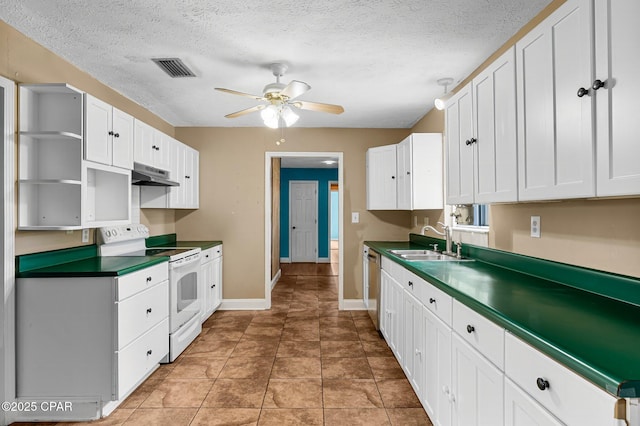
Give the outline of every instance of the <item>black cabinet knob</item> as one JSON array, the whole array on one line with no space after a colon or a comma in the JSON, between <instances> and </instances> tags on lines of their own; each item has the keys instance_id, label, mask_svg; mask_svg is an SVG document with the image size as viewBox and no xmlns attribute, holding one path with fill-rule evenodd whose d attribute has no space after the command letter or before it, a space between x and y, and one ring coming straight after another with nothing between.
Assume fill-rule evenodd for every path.
<instances>
[{"instance_id":1,"label":"black cabinet knob","mask_svg":"<svg viewBox=\"0 0 640 426\"><path fill-rule=\"evenodd\" d=\"M149 275L146 279L147 282L151 282L152 281L152 277L150 276Z\"/></svg>"},{"instance_id":2,"label":"black cabinet knob","mask_svg":"<svg viewBox=\"0 0 640 426\"><path fill-rule=\"evenodd\" d=\"M212 287L210 288L215 288L215 284L214 284L210 286Z\"/></svg>"},{"instance_id":3,"label":"black cabinet knob","mask_svg":"<svg viewBox=\"0 0 640 426\"><path fill-rule=\"evenodd\" d=\"M579 88L577 92L577 96L581 98L582 97L588 94L589 90L582 87L580 88Z\"/></svg>"},{"instance_id":4,"label":"black cabinet knob","mask_svg":"<svg viewBox=\"0 0 640 426\"><path fill-rule=\"evenodd\" d=\"M597 79L593 82L592 87L592 89L595 90L605 87L605 82L602 81L598 79Z\"/></svg>"},{"instance_id":5,"label":"black cabinet knob","mask_svg":"<svg viewBox=\"0 0 640 426\"><path fill-rule=\"evenodd\" d=\"M465 143L465 145L469 146L469 144L470 146L472 142L471 141L471 140L466 140Z\"/></svg>"},{"instance_id":6,"label":"black cabinet knob","mask_svg":"<svg viewBox=\"0 0 640 426\"><path fill-rule=\"evenodd\" d=\"M432 304L436 302L436 299L432 298L430 298L429 301L430 304Z\"/></svg>"},{"instance_id":7,"label":"black cabinet knob","mask_svg":"<svg viewBox=\"0 0 640 426\"><path fill-rule=\"evenodd\" d=\"M151 355L152 354L152 350L151 349L147 351L147 356Z\"/></svg>"},{"instance_id":8,"label":"black cabinet knob","mask_svg":"<svg viewBox=\"0 0 640 426\"><path fill-rule=\"evenodd\" d=\"M538 388L542 391L543 391L549 388L549 382L543 378L537 378L536 383Z\"/></svg>"},{"instance_id":9,"label":"black cabinet knob","mask_svg":"<svg viewBox=\"0 0 640 426\"><path fill-rule=\"evenodd\" d=\"M412 281L408 281L408 284L411 288L413 286L413 282Z\"/></svg>"},{"instance_id":10,"label":"black cabinet knob","mask_svg":"<svg viewBox=\"0 0 640 426\"><path fill-rule=\"evenodd\" d=\"M470 144L476 143L477 141L477 139L475 138L471 138L470 140Z\"/></svg>"},{"instance_id":11,"label":"black cabinet knob","mask_svg":"<svg viewBox=\"0 0 640 426\"><path fill-rule=\"evenodd\" d=\"M475 330L474 326L470 325L467 325L466 329L469 334L473 333Z\"/></svg>"},{"instance_id":12,"label":"black cabinet knob","mask_svg":"<svg viewBox=\"0 0 640 426\"><path fill-rule=\"evenodd\" d=\"M152 308L148 308L146 311L148 315L149 314L152 312Z\"/></svg>"},{"instance_id":13,"label":"black cabinet knob","mask_svg":"<svg viewBox=\"0 0 640 426\"><path fill-rule=\"evenodd\" d=\"M296 229L295 225L294 227L293 225L292 229Z\"/></svg>"},{"instance_id":14,"label":"black cabinet knob","mask_svg":"<svg viewBox=\"0 0 640 426\"><path fill-rule=\"evenodd\" d=\"M109 131L108 134L109 135L111 136L115 134L114 133L113 131Z\"/></svg>"},{"instance_id":15,"label":"black cabinet knob","mask_svg":"<svg viewBox=\"0 0 640 426\"><path fill-rule=\"evenodd\" d=\"M116 138L119 138L119 133L115 133L112 135Z\"/></svg>"},{"instance_id":16,"label":"black cabinet knob","mask_svg":"<svg viewBox=\"0 0 640 426\"><path fill-rule=\"evenodd\" d=\"M390 177L393 179L395 179L395 176Z\"/></svg>"}]
</instances>

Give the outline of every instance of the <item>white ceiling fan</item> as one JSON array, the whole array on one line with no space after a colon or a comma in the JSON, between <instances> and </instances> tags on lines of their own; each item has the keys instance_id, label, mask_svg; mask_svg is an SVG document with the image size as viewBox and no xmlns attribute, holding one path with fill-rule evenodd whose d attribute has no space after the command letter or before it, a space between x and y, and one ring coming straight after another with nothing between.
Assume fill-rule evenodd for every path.
<instances>
[{"instance_id":1,"label":"white ceiling fan","mask_svg":"<svg viewBox=\"0 0 640 426\"><path fill-rule=\"evenodd\" d=\"M224 88L215 88L215 90L246 97L249 97L267 103L258 105L229 114L225 115L226 118L233 118L257 111L261 111L261 116L266 126L273 128L288 127L294 124L298 120L298 116L292 108L337 114L341 114L344 110L343 106L330 104L296 100L300 96L310 90L311 86L304 82L293 80L288 84L281 83L280 79L285 73L288 68L286 64L279 63L275 63L271 65L272 74L276 77L276 82L268 84L264 87L262 96L254 95Z\"/></svg>"}]
</instances>

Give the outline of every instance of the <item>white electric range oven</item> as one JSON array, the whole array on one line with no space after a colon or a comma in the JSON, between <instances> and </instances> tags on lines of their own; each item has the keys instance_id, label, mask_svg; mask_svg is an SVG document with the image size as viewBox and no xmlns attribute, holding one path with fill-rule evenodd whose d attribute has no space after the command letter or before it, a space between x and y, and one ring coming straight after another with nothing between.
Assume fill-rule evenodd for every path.
<instances>
[{"instance_id":1,"label":"white electric range oven","mask_svg":"<svg viewBox=\"0 0 640 426\"><path fill-rule=\"evenodd\" d=\"M119 225L100 228L98 232L98 244L100 256L169 256L168 266L169 270L169 321L170 325L169 346L169 355L161 362L173 362L201 332L200 311L203 297L200 293L198 284L200 279L200 248L188 248L160 247L146 248L145 239L149 237L149 232L146 226L138 224L132 225Z\"/></svg>"}]
</instances>

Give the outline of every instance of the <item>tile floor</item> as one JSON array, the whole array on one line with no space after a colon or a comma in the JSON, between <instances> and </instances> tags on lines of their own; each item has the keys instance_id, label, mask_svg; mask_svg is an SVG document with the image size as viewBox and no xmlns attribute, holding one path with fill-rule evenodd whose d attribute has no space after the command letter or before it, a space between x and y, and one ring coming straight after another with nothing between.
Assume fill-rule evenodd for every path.
<instances>
[{"instance_id":1,"label":"tile floor","mask_svg":"<svg viewBox=\"0 0 640 426\"><path fill-rule=\"evenodd\" d=\"M272 309L268 311L218 311L203 325L204 331L173 364L163 365L148 379L109 417L89 424L114 425L417 425L432 425L410 385L385 342L375 330L365 311L339 311L337 300L337 276L329 264L318 265L283 265L283 275L272 292Z\"/></svg>"}]
</instances>

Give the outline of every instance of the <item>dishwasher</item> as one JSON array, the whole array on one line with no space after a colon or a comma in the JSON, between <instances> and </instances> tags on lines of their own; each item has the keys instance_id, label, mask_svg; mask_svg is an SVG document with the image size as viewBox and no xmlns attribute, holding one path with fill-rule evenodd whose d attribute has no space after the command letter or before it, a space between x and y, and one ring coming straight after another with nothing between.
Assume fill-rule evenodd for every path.
<instances>
[{"instance_id":1,"label":"dishwasher","mask_svg":"<svg viewBox=\"0 0 640 426\"><path fill-rule=\"evenodd\" d=\"M368 260L368 312L377 330L379 330L379 321L380 299L381 298L380 289L381 267L380 254L370 248L369 248L367 256Z\"/></svg>"}]
</instances>

